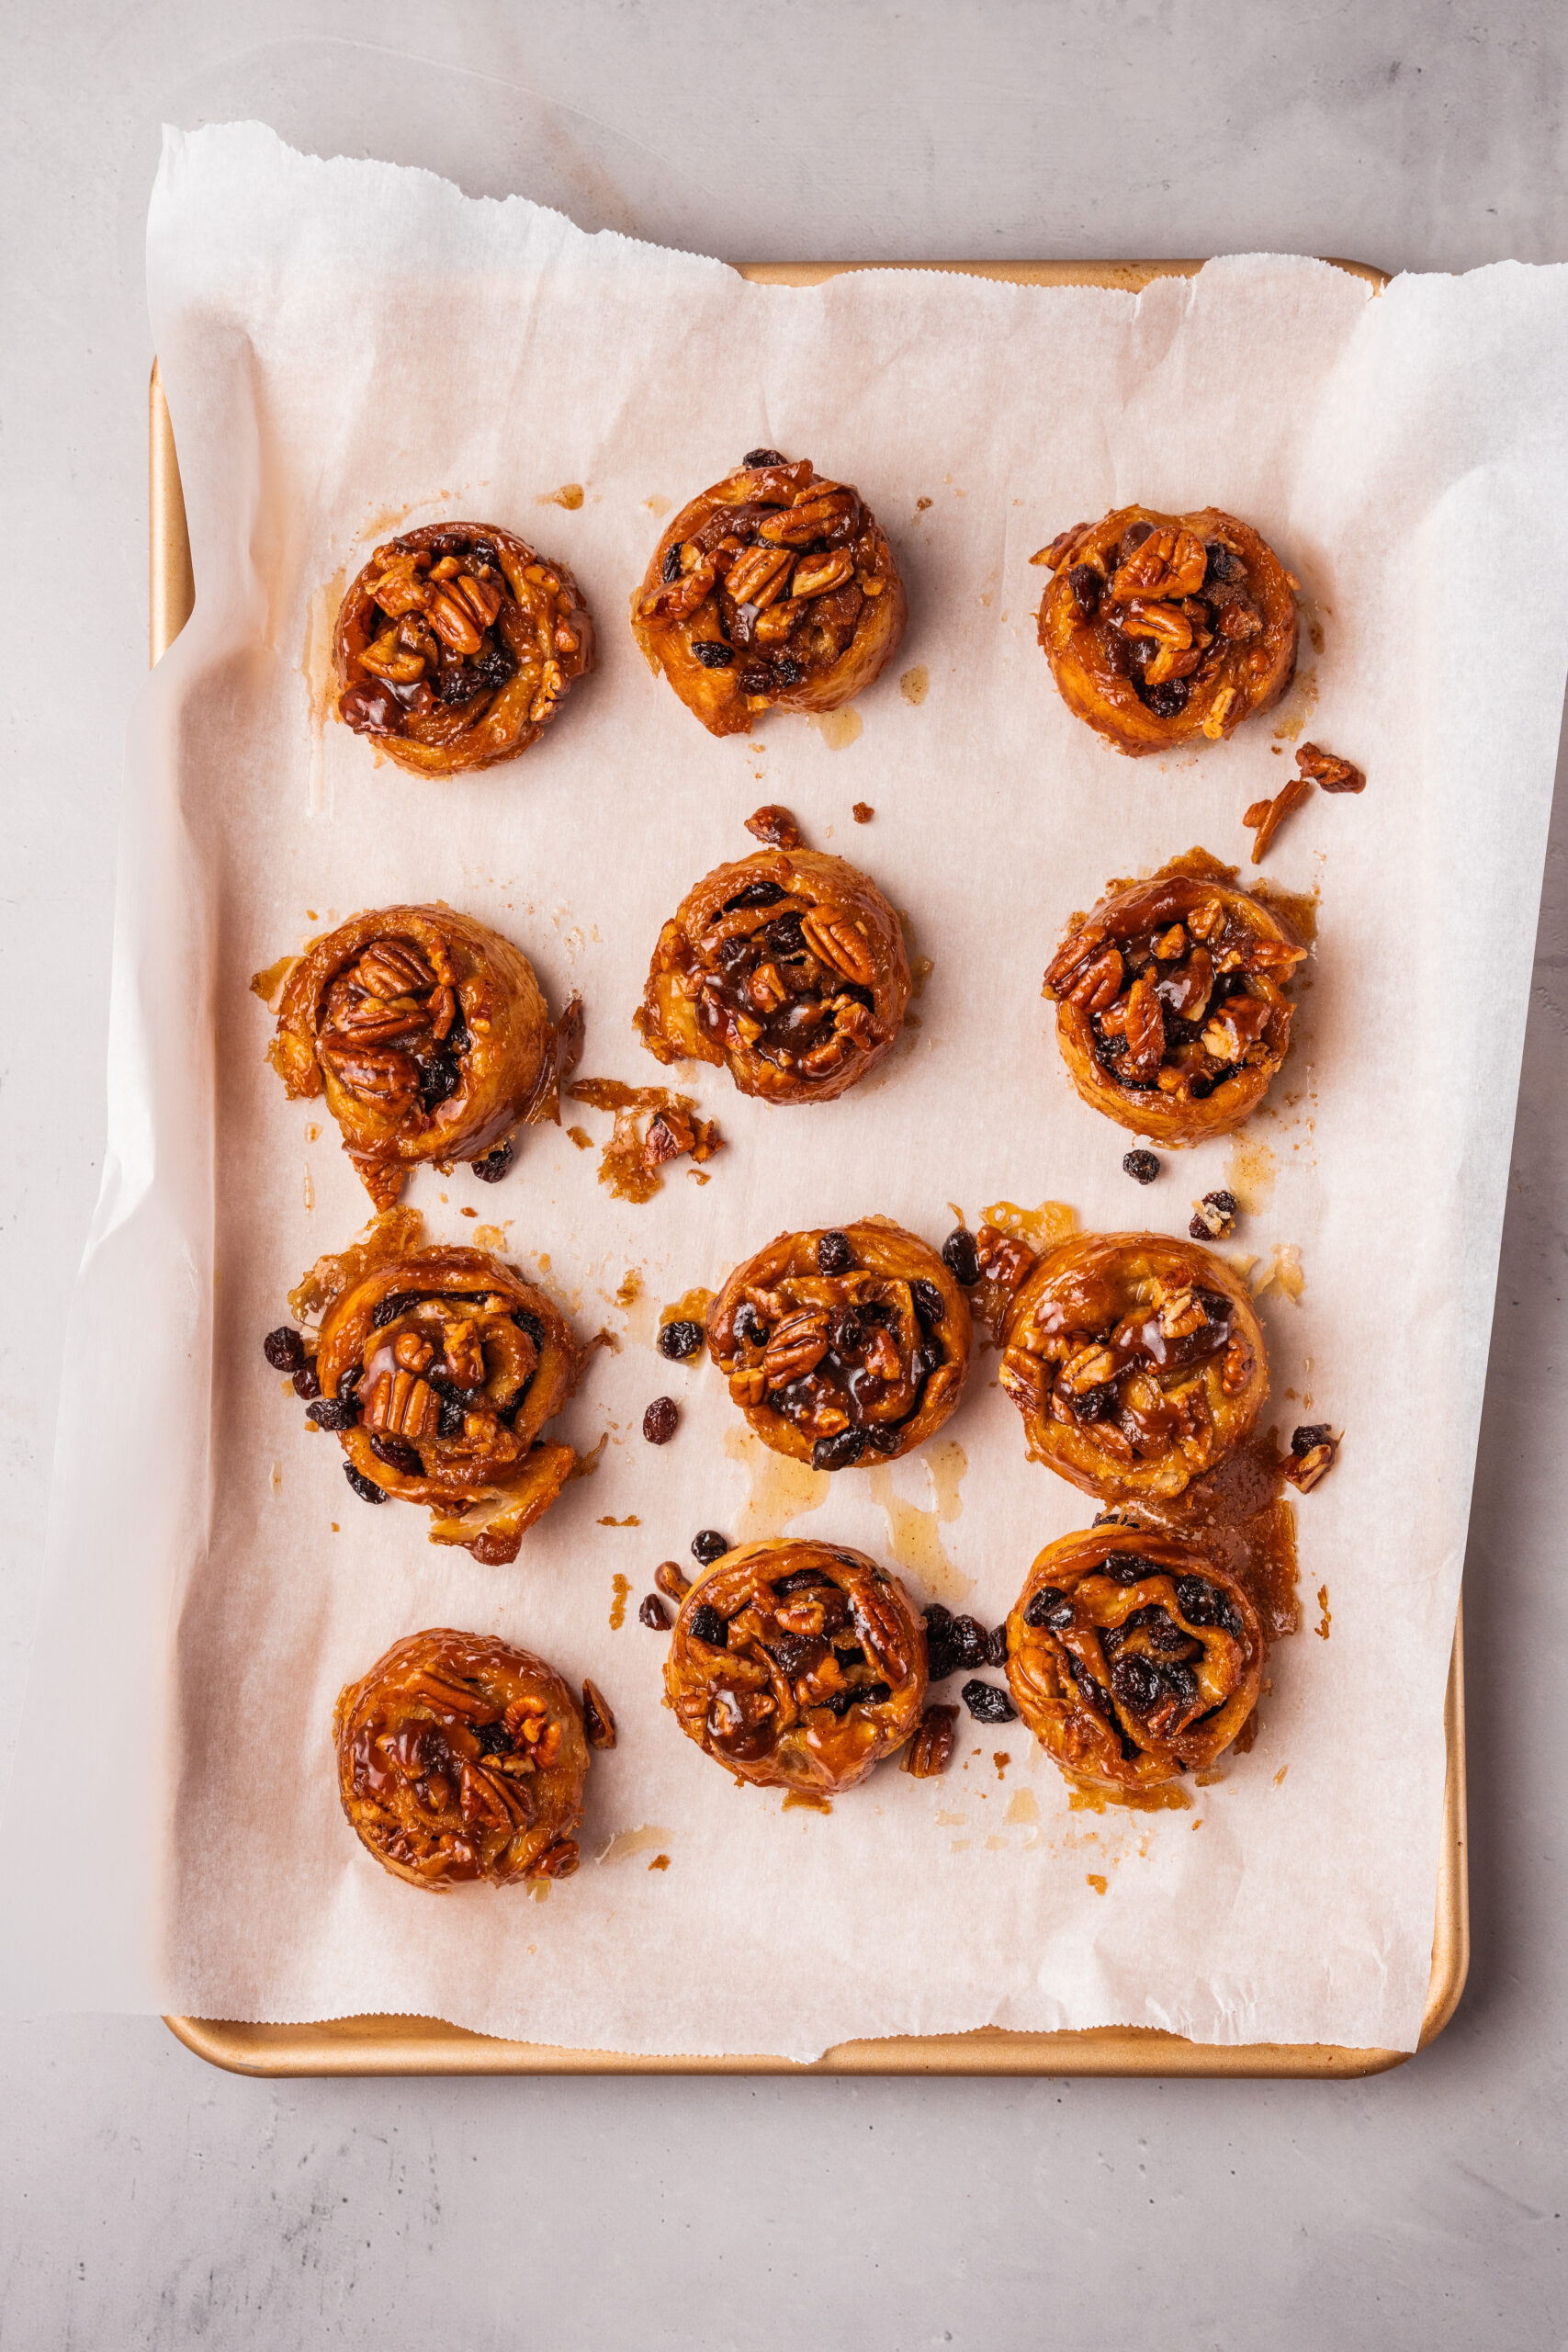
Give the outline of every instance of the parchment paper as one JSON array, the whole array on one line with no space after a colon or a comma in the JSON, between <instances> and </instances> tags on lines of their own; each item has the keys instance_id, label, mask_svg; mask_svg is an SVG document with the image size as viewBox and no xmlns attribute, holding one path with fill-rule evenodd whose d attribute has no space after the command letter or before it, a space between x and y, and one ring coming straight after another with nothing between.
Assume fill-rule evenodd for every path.
<instances>
[{"instance_id":1,"label":"parchment paper","mask_svg":"<svg viewBox=\"0 0 1568 2352\"><path fill-rule=\"evenodd\" d=\"M1506 266L1369 288L1311 260L1235 257L1135 298L883 271L785 290L387 165L308 160L248 125L169 135L149 226L151 302L190 513L198 607L131 726L116 969L109 1172L73 1315L48 1601L6 1838L21 1904L8 1973L17 2005L146 2007L263 2020L400 2009L530 2040L638 2051L816 2052L848 2035L1132 2022L1200 2037L1415 2046L1429 1972L1443 1773L1442 1699L1458 1591L1568 631L1565 272ZM922 1453L868 1474L791 1477L746 1440L716 1374L653 1353L656 1310L786 1227L884 1211L939 1242L958 1207L1067 1202L1086 1227L1185 1230L1193 1197L1238 1171L1255 1278L1294 1250L1305 1288L1262 1294L1278 1419L1344 1426L1340 1464L1299 1508L1303 1632L1274 1650L1257 1746L1181 1812L1081 1811L1020 1725L964 1731L949 1777L919 1783L888 1767L824 1816L735 1786L660 1710L664 1640L636 1622L655 1566L711 1525L738 1540L793 1524L900 1565L916 1593L998 1619L1039 1548L1094 1509L1025 1453L986 1353L960 1413ZM262 1057L271 1025L248 978L360 906L444 897L520 942L557 1006L584 992L588 1074L660 1083L629 1023L660 922L768 799L877 877L934 967L902 1050L882 1076L829 1107L771 1111L704 1069L689 1083L729 1140L703 1187L678 1170L649 1205L613 1202L565 1128L531 1132L502 1187L423 1172L410 1188L432 1238L472 1241L487 1227L592 1329L615 1330L564 1428L605 1453L500 1570L427 1544L423 1511L363 1509L259 1350L301 1270L363 1227L369 1205L321 1108L287 1102ZM1288 1069L1246 1140L1170 1156L1147 1193L1121 1171L1130 1137L1077 1103L1055 1051L1039 975L1069 911L1196 842L1244 860L1243 808L1283 784L1302 726L1369 773L1361 799L1314 797L1280 836L1268 874L1321 897L1321 933ZM399 1635L437 1623L500 1632L604 1687L621 1742L592 1769L581 1871L549 1893L420 1894L379 1871L340 1817L328 1734L333 1695ZM891 536L910 592L910 630L844 745L794 718L716 743L645 669L625 616L663 514L762 443L857 483ZM503 522L572 565L599 621L602 664L539 747L514 764L437 786L406 776L320 712L322 637L342 580L392 527L446 516ZM1312 634L1290 702L1222 747L1130 763L1067 715L1034 642L1034 550L1064 526L1131 500L1248 516L1301 578ZM643 1444L642 1409L666 1391L683 1409L672 1445Z\"/></svg>"}]
</instances>

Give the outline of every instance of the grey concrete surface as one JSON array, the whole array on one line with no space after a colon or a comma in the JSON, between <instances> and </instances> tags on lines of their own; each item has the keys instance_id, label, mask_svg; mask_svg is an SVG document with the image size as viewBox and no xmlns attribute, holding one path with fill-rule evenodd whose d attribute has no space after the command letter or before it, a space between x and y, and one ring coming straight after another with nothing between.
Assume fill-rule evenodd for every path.
<instances>
[{"instance_id":1,"label":"grey concrete surface","mask_svg":"<svg viewBox=\"0 0 1568 2352\"><path fill-rule=\"evenodd\" d=\"M53 2019L0 2030L0 2337L8 2347L362 2346L766 2346L853 2340L872 2352L926 2346L1359 2347L1565 2345L1562 1741L1568 1613L1560 1492L1568 1404L1562 1184L1568 1155L1568 814L1550 860L1468 1570L1474 1966L1460 2016L1438 2046L1396 2075L1353 2086L692 2082L250 2084L207 2071L152 2020ZM234 5L234 0L79 0L47 13L6 0L1 477L14 585L5 655L0 1190L3 1601L0 1605L0 1740L12 1740L36 1595L64 1295L97 1185L107 962L122 718L145 661L143 217L161 123L261 116L299 146L429 164L476 194L524 189L576 218L736 258L1183 254L1259 246L1354 254L1396 269L1568 258L1568 15L1546 5L1298 0L686 0ZM90 1863L96 1813L62 1785L61 1829Z\"/></svg>"}]
</instances>

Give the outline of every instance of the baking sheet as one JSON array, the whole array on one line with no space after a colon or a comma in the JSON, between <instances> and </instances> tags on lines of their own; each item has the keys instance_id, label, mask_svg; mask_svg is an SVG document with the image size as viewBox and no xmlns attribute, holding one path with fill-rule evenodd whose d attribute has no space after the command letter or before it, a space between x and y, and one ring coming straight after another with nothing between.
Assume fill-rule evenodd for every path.
<instances>
[{"instance_id":1,"label":"baking sheet","mask_svg":"<svg viewBox=\"0 0 1568 2352\"><path fill-rule=\"evenodd\" d=\"M187 889L129 920L132 992L118 1139L151 1144L103 1228L85 1298L106 1336L188 1273L187 1363L141 1329L142 1397L186 1411L120 1564L170 1498L186 1534L204 1465L188 1409L205 1346L198 1103L209 945L220 1072L212 1535L168 1597L180 1665L168 1902L158 1917L99 1881L86 1907L120 1931L88 1966L125 1997L137 1955L164 2005L244 2017L431 2009L525 2035L619 2049L778 2049L806 2056L849 2033L1018 2024L1167 2023L1222 2041L1288 2039L1410 2046L1430 1955L1442 1749L1435 1729L1451 1623L1562 659L1562 610L1537 599L1538 635L1472 639L1461 698L1445 646L1442 567L1419 561L1427 529L1468 513L1483 572L1562 501L1561 451L1495 397L1504 348L1522 399L1562 336L1560 273L1484 273L1390 293L1407 306L1392 343L1359 290L1308 264L1228 264L1169 301L854 280L821 295L739 288L717 266L646 254L418 178L290 160L265 133L203 134L165 179L166 254L222 240L232 173L254 181L243 203L254 274L236 309L231 234L221 289L164 280L160 338L183 447L204 606L154 690L138 750L146 842ZM1063 520L1131 495L1248 511L1285 548L1325 615L1313 730L1388 781L1348 812L1325 805L1274 863L1285 880L1325 882L1318 979L1298 1051L1336 1080L1279 1123L1272 1201L1247 1231L1302 1250L1307 1288L1266 1303L1278 1385L1367 1435L1303 1511L1308 1584L1337 1574L1330 1641L1277 1652L1265 1733L1191 1818L1077 1816L1014 1729L1002 1779L988 1750L946 1786L885 1774L828 1819L758 1809L658 1720L655 1638L593 1608L693 1526L746 1534L780 1513L727 1451L728 1407L692 1382L682 1441L650 1466L631 1431L650 1390L674 1382L629 1344L583 1401L581 1435L613 1430L604 1469L572 1492L525 1568L496 1575L428 1553L413 1514L334 1537L336 1463L302 1463L298 1421L257 1473L258 1416L276 1409L253 1336L276 1319L276 1284L360 1220L329 1137L310 1166L297 1113L261 1085L257 1014L236 992L317 911L404 894L412 848L423 887L517 929L556 993L579 977L590 1005L589 1067L637 1075L625 1019L658 921L693 874L736 852L739 816L778 797L846 847L852 797L877 800L854 849L936 958L911 1054L882 1084L810 1115L801 1147L768 1114L699 1082L734 1138L704 1194L620 1209L561 1137L529 1144L513 1202L446 1185L447 1214L525 1212L510 1241L525 1264L544 1247L587 1309L641 1263L653 1296L712 1278L787 1221L852 1215L852 1164L893 1213L939 1236L942 1201L1071 1200L1087 1224L1128 1217L1118 1140L1069 1095L1043 1042L1037 972L1063 915L1106 877L1203 837L1216 848L1260 786L1269 743L1245 739L1200 762L1119 763L1071 727L1031 644L1029 552ZM543 755L439 805L330 729L315 756L298 657L322 579L374 528L344 436L370 433L442 493L406 518L473 503L510 516L567 479L588 485L537 536L575 564L610 640L592 703L571 709ZM331 1792L321 1724L335 1684L410 1624L450 1618L532 1639L616 1704L619 1753L595 1773L591 1820L613 1855L617 1832L669 1828L671 1868L587 1868L546 1907L479 1894L412 1915L359 1860L321 1799ZM716 471L711 447L774 437L859 481L893 532L916 594L906 662L931 683L918 704L886 679L861 706L864 732L836 752L810 729L773 730L754 762L699 730L639 672L613 619L654 529L646 501L682 495ZM1080 1499L1020 1459L1016 1422L982 1389L953 1426L968 1463L837 1485L818 1525L882 1552L922 1555L915 1582L994 1616L1040 1543L1083 1520ZM1077 436L1046 401L1033 425L976 407L984 345L1032 390L1031 416L1066 340ZM732 355L693 416L665 379L635 367L635 322L695 364L707 343ZM442 414L379 337L423 352L419 274L446 272ZM130 1827L158 1851L160 1717L151 1702L131 1750ZM1295 411L1261 429L1237 361L1266 332ZM1400 1384L1375 1375L1379 1268L1409 1284ZM1389 1123L1421 1136L1428 1192L1413 1217L1383 1182ZM1473 1071L1472 1116L1427 1141L1438 1055ZM452 410L530 409L538 435L481 454ZM346 247L393 236L403 275L345 298ZM356 345L370 408L324 397ZM1486 1020L1448 980L1488 951ZM865 345L897 356L897 399L863 382ZM1224 1148L1180 1164L1186 1196L1221 1179ZM1391 909L1378 886L1401 845L1415 897ZM51 1886L39 1951L81 1894ZM1431 351L1457 340L1472 365L1435 368ZM1512 823L1474 814L1506 784Z\"/></svg>"}]
</instances>

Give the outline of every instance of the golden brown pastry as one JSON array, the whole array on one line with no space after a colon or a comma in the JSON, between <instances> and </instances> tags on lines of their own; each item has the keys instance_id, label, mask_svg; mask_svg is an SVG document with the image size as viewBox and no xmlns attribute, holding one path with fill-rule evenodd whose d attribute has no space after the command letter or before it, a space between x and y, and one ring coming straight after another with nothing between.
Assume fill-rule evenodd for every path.
<instances>
[{"instance_id":1,"label":"golden brown pastry","mask_svg":"<svg viewBox=\"0 0 1568 2352\"><path fill-rule=\"evenodd\" d=\"M708 1350L750 1427L772 1450L829 1471L898 1457L931 1436L954 1411L967 1374L972 1341L969 1305L947 1264L920 1239L886 1218L869 1217L844 1227L783 1234L732 1272L707 1309Z\"/></svg>"},{"instance_id":2,"label":"golden brown pastry","mask_svg":"<svg viewBox=\"0 0 1568 2352\"><path fill-rule=\"evenodd\" d=\"M558 711L575 681L594 666L594 628L575 581L566 566L543 559L522 539L490 524L423 526L383 544L351 584L338 614L334 649L340 717L406 770L439 777L509 759L527 750Z\"/></svg>"},{"instance_id":3,"label":"golden brown pastry","mask_svg":"<svg viewBox=\"0 0 1568 2352\"><path fill-rule=\"evenodd\" d=\"M378 1504L389 1498L425 1505L433 1513L431 1542L462 1545L485 1565L513 1561L524 1532L553 1504L577 1462L571 1447L539 1434L572 1395L588 1359L554 1300L492 1255L472 1248L422 1248L418 1213L398 1209L378 1216L359 1243L339 1255L324 1257L288 1296L297 1318L321 1314L318 1329L269 1333L264 1346L269 1362L292 1374L310 1419L341 1438L348 1482L362 1500Z\"/></svg>"},{"instance_id":4,"label":"golden brown pastry","mask_svg":"<svg viewBox=\"0 0 1568 2352\"><path fill-rule=\"evenodd\" d=\"M680 1605L665 1667L666 1698L685 1735L742 1781L829 1795L852 1787L909 1738L920 1721L927 1681L924 1637L918 1616L899 1580L857 1551L796 1539L771 1539L731 1549L705 1570Z\"/></svg>"},{"instance_id":5,"label":"golden brown pastry","mask_svg":"<svg viewBox=\"0 0 1568 2352\"><path fill-rule=\"evenodd\" d=\"M667 526L632 603L632 629L652 670L665 673L681 701L716 736L753 730L769 707L816 714L838 707L873 682L901 639L906 617L906 599L891 548L855 489L818 477L808 460L788 462L775 450L750 451L740 469L686 504Z\"/></svg>"},{"instance_id":6,"label":"golden brown pastry","mask_svg":"<svg viewBox=\"0 0 1568 2352\"><path fill-rule=\"evenodd\" d=\"M900 1033L912 983L898 918L876 885L844 860L820 853L768 849L715 869L690 891L660 933L636 1023L651 1053L666 1065L683 1057L727 1065L739 1091L779 1102L831 1101L870 1073L888 1054Z\"/></svg>"},{"instance_id":7,"label":"golden brown pastry","mask_svg":"<svg viewBox=\"0 0 1568 2352\"><path fill-rule=\"evenodd\" d=\"M1279 700L1293 675L1297 639L1295 582L1252 526L1214 508L1176 516L1133 504L1062 533L1033 560L1054 572L1039 608L1037 633L1067 707L1122 752L1136 757L1200 737L1219 740Z\"/></svg>"},{"instance_id":8,"label":"golden brown pastry","mask_svg":"<svg viewBox=\"0 0 1568 2352\"><path fill-rule=\"evenodd\" d=\"M340 1795L345 1815L365 1847L388 1872L434 1892L479 1879L497 1886L572 1874L581 1859L574 1833L581 1820L588 1753L581 1713L564 1679L543 1660L492 1637L434 1628L398 1641L363 1678L342 1690L333 1717Z\"/></svg>"},{"instance_id":9,"label":"golden brown pastry","mask_svg":"<svg viewBox=\"0 0 1568 2352\"><path fill-rule=\"evenodd\" d=\"M288 972L268 1057L291 1099L324 1097L349 1155L378 1209L394 1204L413 1165L468 1159L488 1182L502 1176L513 1155L509 1133L518 1123L558 1116L558 1081L574 1068L583 1036L581 1001L574 997L557 1030L527 957L499 934L446 906L400 906L362 912L313 943Z\"/></svg>"},{"instance_id":10,"label":"golden brown pastry","mask_svg":"<svg viewBox=\"0 0 1568 2352\"><path fill-rule=\"evenodd\" d=\"M1008 1679L1020 1715L1063 1771L1076 1781L1140 1791L1209 1767L1242 1729L1257 1702L1264 1657L1263 1634L1251 1601L1236 1580L1191 1546L1136 1527L1108 1525L1060 1538L1040 1553L1007 1623Z\"/></svg>"},{"instance_id":11,"label":"golden brown pastry","mask_svg":"<svg viewBox=\"0 0 1568 2352\"><path fill-rule=\"evenodd\" d=\"M1000 1385L1023 1415L1031 1453L1085 1491L1111 1498L1179 1495L1249 1432L1269 1390L1263 1335L1245 1284L1212 1252L1195 1243L1145 1233L1079 1236L1045 1252L1017 1286L1004 1321ZM985 1258L988 1227L978 1238Z\"/></svg>"},{"instance_id":12,"label":"golden brown pastry","mask_svg":"<svg viewBox=\"0 0 1568 2352\"><path fill-rule=\"evenodd\" d=\"M1123 1126L1171 1147L1195 1144L1234 1128L1256 1108L1285 1059L1293 1012L1284 991L1306 951L1270 906L1207 875L1173 872L1114 888L1086 917L1078 914L1045 973L1044 992L1057 1001L1057 1044L1080 1098Z\"/></svg>"}]
</instances>

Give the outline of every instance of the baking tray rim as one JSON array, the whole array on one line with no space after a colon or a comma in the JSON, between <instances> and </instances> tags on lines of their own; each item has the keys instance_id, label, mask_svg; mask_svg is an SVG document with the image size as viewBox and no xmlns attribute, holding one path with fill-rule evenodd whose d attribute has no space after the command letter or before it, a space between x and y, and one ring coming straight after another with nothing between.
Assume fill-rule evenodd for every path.
<instances>
[{"instance_id":1,"label":"baking tray rim","mask_svg":"<svg viewBox=\"0 0 1568 2352\"><path fill-rule=\"evenodd\" d=\"M846 2041L807 2064L768 2053L701 2056L569 2049L491 2037L434 2018L377 2014L290 2025L169 2016L164 2022L192 2053L229 2072L257 2076L389 2075L1066 2075L1348 2079L1383 2072L1404 2064L1413 2052L1324 2044L1205 2044L1156 2029L1115 2026L1043 2033L987 2027L964 2033ZM1461 1997L1469 1965L1462 1611L1457 1616L1445 1703L1446 1779L1432 1971L1417 2048L1424 2049L1445 2030ZM187 527L170 417L156 361L150 384L150 638L153 663L177 638L194 605L194 584ZM1201 261L780 263L744 266L739 274L763 284L811 288L838 274L866 268L929 269L1026 285L1084 286L1136 292L1157 277L1196 275ZM1371 265L1334 261L1381 293L1388 277Z\"/></svg>"}]
</instances>

